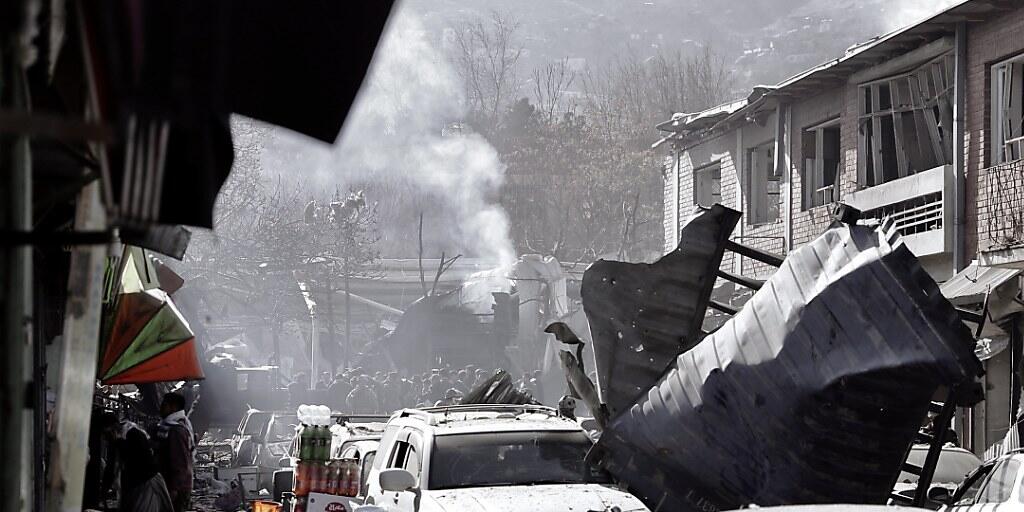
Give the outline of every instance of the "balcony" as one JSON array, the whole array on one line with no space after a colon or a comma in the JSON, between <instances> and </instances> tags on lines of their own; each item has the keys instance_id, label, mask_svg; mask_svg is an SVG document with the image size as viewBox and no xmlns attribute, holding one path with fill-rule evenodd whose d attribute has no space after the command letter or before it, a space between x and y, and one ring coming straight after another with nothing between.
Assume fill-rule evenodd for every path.
<instances>
[{"instance_id":1,"label":"balcony","mask_svg":"<svg viewBox=\"0 0 1024 512\"><path fill-rule=\"evenodd\" d=\"M982 194L979 198L978 209L978 219L980 258L982 265L1005 267L1024 268L1024 160L1020 159L994 166L982 171Z\"/></svg>"},{"instance_id":2,"label":"balcony","mask_svg":"<svg viewBox=\"0 0 1024 512\"><path fill-rule=\"evenodd\" d=\"M891 218L908 248L918 257L937 255L952 252L952 230L947 228L953 226L952 183L952 166L941 166L903 178L861 190L846 196L843 201L862 211L864 218Z\"/></svg>"}]
</instances>

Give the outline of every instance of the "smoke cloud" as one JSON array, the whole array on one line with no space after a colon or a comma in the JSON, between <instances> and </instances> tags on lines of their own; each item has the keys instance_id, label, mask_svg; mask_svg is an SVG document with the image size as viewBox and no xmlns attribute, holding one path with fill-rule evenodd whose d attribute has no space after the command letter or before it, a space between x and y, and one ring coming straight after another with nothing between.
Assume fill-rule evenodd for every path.
<instances>
[{"instance_id":1,"label":"smoke cloud","mask_svg":"<svg viewBox=\"0 0 1024 512\"><path fill-rule=\"evenodd\" d=\"M507 215L497 202L497 195L504 180L504 168L495 149L480 135L443 129L466 115L461 83L447 58L431 40L414 13L399 6L393 14L362 90L335 145L328 148L279 129L266 148L265 167L288 175L293 168L309 182L305 186L331 191L335 188L366 188L369 201L378 201L386 256L416 257L418 213L425 212L426 257L437 257L438 250L457 251L505 266L515 259Z\"/></svg>"}]
</instances>

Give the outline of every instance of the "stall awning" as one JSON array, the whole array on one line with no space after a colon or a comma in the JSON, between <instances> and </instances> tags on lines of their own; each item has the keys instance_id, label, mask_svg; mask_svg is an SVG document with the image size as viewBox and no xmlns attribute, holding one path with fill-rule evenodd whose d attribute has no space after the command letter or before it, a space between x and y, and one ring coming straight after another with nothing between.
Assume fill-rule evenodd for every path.
<instances>
[{"instance_id":1,"label":"stall awning","mask_svg":"<svg viewBox=\"0 0 1024 512\"><path fill-rule=\"evenodd\" d=\"M940 289L943 295L955 305L964 305L979 304L984 302L986 294L1019 275L1023 270L980 266L976 260L941 286Z\"/></svg>"}]
</instances>

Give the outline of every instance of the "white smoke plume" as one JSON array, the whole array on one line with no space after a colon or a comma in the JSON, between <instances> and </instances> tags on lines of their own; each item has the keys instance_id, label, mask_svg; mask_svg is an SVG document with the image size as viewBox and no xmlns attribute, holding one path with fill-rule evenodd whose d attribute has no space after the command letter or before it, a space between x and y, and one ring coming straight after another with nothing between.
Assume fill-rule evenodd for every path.
<instances>
[{"instance_id":1,"label":"white smoke plume","mask_svg":"<svg viewBox=\"0 0 1024 512\"><path fill-rule=\"evenodd\" d=\"M431 40L414 13L399 5L393 14L364 85L337 143L329 149L290 133L276 133L265 157L271 172L276 168L294 168L309 181L308 186L323 189L366 187L388 192L368 199L380 201L380 218L385 236L400 237L405 257L416 256L416 211L426 211L430 222L424 226L424 234L441 250L458 251L502 265L509 264L515 259L507 215L495 199L504 179L504 168L495 149L478 134L441 135L445 126L465 117L462 86L451 64Z\"/></svg>"}]
</instances>

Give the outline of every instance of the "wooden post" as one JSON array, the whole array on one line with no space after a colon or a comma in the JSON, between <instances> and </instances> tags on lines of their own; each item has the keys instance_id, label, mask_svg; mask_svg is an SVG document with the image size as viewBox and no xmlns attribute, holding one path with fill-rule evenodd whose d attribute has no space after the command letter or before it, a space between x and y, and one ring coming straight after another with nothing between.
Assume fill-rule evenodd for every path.
<instances>
[{"instance_id":1,"label":"wooden post","mask_svg":"<svg viewBox=\"0 0 1024 512\"><path fill-rule=\"evenodd\" d=\"M61 363L55 415L56 437L51 449L51 465L48 486L47 512L80 511L88 451L88 438L95 381L102 307L104 270L108 253L108 246L100 245L75 246L71 255L63 334L60 347ZM106 229L106 215L100 200L100 184L93 182L83 188L79 195L76 208L75 229L81 231Z\"/></svg>"}]
</instances>

